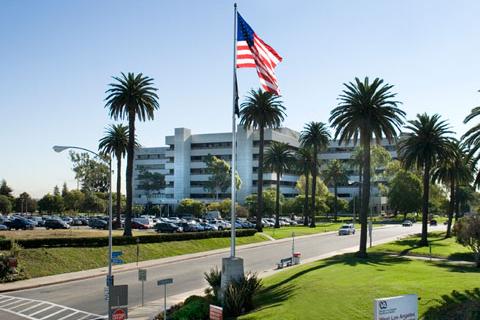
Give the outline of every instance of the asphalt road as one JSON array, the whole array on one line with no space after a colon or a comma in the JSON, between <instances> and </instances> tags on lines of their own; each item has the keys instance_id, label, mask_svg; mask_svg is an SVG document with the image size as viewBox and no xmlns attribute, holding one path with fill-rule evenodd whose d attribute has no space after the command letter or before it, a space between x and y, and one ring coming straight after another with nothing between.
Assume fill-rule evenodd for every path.
<instances>
[{"instance_id":1,"label":"asphalt road","mask_svg":"<svg viewBox=\"0 0 480 320\"><path fill-rule=\"evenodd\" d=\"M203 273L216 266L221 267L221 257L227 257L229 253L221 253L183 261L175 262L154 267L148 268L148 280L145 284L145 303L163 298L163 290L156 286L157 279L174 277L174 284L169 287L168 295L176 295L205 287L206 283L203 278ZM97 314L105 314L106 304L104 297L105 278L100 276L95 278L8 293L10 295L34 299L39 299L48 301ZM286 242L270 241L261 246L252 248L237 248L237 255L244 259L245 271L254 271L261 274L274 268L276 264L280 259L291 255L292 245L290 241ZM301 252L303 259L309 259L340 250L350 248L358 245L359 237L358 231L356 235L344 236L339 236L335 234L326 234L300 238L295 239L295 251ZM138 274L136 270L119 273L115 274L115 284L129 284L129 306L132 307L140 304L141 298L141 284L138 280ZM420 225L416 224L412 227L397 226L385 228L374 229L373 234L374 241L421 232ZM433 226L433 230L442 228Z\"/></svg>"}]
</instances>

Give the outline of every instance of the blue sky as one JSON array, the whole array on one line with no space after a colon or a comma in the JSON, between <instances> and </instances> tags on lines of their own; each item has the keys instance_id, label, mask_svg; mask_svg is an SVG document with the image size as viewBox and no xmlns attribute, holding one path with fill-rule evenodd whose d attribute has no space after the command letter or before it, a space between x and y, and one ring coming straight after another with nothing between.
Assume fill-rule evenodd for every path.
<instances>
[{"instance_id":1,"label":"blue sky","mask_svg":"<svg viewBox=\"0 0 480 320\"><path fill-rule=\"evenodd\" d=\"M47 0L39 1L3 0L0 12L0 96L1 134L0 179L4 177L17 194L25 190L37 198L65 181L72 189L76 185L67 154L55 154L50 147L56 144L71 144L95 149L107 125L111 123L104 105L105 91L112 76L123 72L142 72L154 78L159 91L160 110L155 113L155 121L137 124L139 141L145 146L163 146L165 135L172 134L174 127L189 127L196 133L230 131L232 60L233 2L216 0L195 1ZM242 15L260 36L283 56L284 60L276 69L287 112L286 126L300 130L305 122L313 120L326 122L344 82L353 80L355 76L381 77L394 86L409 120L418 112L439 113L450 122L455 131L461 134L466 130L461 121L473 106L480 105L480 66L479 62L480 40L479 1L406 0L402 1L318 1L242 0L237 2ZM243 69L238 71L241 95L259 85L253 69Z\"/></svg>"}]
</instances>

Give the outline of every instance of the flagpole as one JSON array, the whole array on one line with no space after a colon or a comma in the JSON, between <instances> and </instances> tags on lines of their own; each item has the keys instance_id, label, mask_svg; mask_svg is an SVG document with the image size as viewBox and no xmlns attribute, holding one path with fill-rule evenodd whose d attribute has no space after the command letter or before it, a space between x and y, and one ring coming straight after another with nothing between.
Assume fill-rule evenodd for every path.
<instances>
[{"instance_id":1,"label":"flagpole","mask_svg":"<svg viewBox=\"0 0 480 320\"><path fill-rule=\"evenodd\" d=\"M234 7L234 31L233 54L233 86L232 121L232 149L231 172L231 240L230 257L235 257L235 241L236 243L235 234L235 220L236 185L235 181L236 165L236 116L235 112L237 101L237 97L236 68L237 50L236 52L237 44L237 5L235 2Z\"/></svg>"}]
</instances>

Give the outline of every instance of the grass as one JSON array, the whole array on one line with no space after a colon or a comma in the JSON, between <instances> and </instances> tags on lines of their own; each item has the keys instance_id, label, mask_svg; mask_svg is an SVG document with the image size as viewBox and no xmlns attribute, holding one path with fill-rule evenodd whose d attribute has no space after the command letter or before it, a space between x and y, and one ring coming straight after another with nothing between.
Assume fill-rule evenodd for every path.
<instances>
[{"instance_id":1,"label":"grass","mask_svg":"<svg viewBox=\"0 0 480 320\"><path fill-rule=\"evenodd\" d=\"M454 319L448 315L444 318L444 309L450 308L453 303L470 299L477 302L480 297L479 282L480 270L472 267L406 259L402 257L393 257L383 252L370 253L369 260L359 259L352 254L342 255L293 268L264 279L264 287L256 299L258 309L252 313L243 316L239 319L278 319L280 314L283 320L298 319L373 319L373 300L376 298L415 293L422 299L419 303L419 312L426 319ZM459 306L460 311L465 309Z\"/></svg>"},{"instance_id":2,"label":"grass","mask_svg":"<svg viewBox=\"0 0 480 320\"><path fill-rule=\"evenodd\" d=\"M107 247L90 247L86 248L49 248L27 249L21 250L19 258L19 266L23 268L28 277L38 277L103 267L107 266ZM185 254L205 251L229 247L230 243L230 238L212 238L206 239L166 242L162 243L142 244L139 245L140 249L139 261L156 259ZM136 245L126 245L122 246L114 246L113 250L123 252L122 259L127 263L136 262ZM261 233L256 235L247 237L237 237L237 244L240 245L253 243L267 240Z\"/></svg>"},{"instance_id":3,"label":"grass","mask_svg":"<svg viewBox=\"0 0 480 320\"><path fill-rule=\"evenodd\" d=\"M61 229L53 230L37 229L31 230L22 230L0 231L0 238L4 237L7 239L31 239L54 238L61 238L84 237L103 237L108 236L108 230L82 229L73 228L66 230ZM133 235L136 236L136 235L155 234L155 232L147 231L143 231L133 230ZM123 234L123 230L113 230L113 236L120 236Z\"/></svg>"},{"instance_id":4,"label":"grass","mask_svg":"<svg viewBox=\"0 0 480 320\"><path fill-rule=\"evenodd\" d=\"M445 258L453 260L461 260L474 261L474 257L472 253L468 248L461 245L455 241L455 237L445 238L445 232L436 232L434 233L429 233L428 238L431 249L432 257ZM420 235L413 236L378 246L372 249L375 252L383 252L413 255L426 256L430 256L430 247L418 247L418 243L420 240Z\"/></svg>"}]
</instances>

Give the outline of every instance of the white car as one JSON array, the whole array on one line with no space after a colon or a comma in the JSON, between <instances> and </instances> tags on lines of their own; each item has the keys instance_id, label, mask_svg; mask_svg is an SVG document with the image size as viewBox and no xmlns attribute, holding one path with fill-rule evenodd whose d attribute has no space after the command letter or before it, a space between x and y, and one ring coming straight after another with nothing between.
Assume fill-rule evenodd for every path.
<instances>
[{"instance_id":1,"label":"white car","mask_svg":"<svg viewBox=\"0 0 480 320\"><path fill-rule=\"evenodd\" d=\"M345 224L339 229L338 234L339 236L344 235L356 234L355 233L355 228L353 224Z\"/></svg>"}]
</instances>

